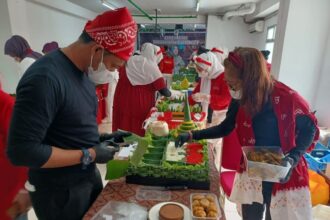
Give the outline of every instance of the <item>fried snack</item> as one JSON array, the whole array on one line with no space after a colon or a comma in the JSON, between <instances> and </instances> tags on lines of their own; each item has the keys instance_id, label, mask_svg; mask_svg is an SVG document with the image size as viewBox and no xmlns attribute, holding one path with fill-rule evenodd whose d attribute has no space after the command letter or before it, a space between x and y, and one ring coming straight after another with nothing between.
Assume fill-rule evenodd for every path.
<instances>
[{"instance_id":1,"label":"fried snack","mask_svg":"<svg viewBox=\"0 0 330 220\"><path fill-rule=\"evenodd\" d=\"M214 204L214 197L212 195L208 195L207 194L206 199L210 201L208 202L213 202Z\"/></svg>"},{"instance_id":2,"label":"fried snack","mask_svg":"<svg viewBox=\"0 0 330 220\"><path fill-rule=\"evenodd\" d=\"M209 207L207 208L207 212L212 212L210 211L217 212L217 208L215 204L216 203L210 203Z\"/></svg>"},{"instance_id":3,"label":"fried snack","mask_svg":"<svg viewBox=\"0 0 330 220\"><path fill-rule=\"evenodd\" d=\"M193 214L197 217L206 217L207 215L205 211L199 211L201 210L197 211Z\"/></svg>"},{"instance_id":4,"label":"fried snack","mask_svg":"<svg viewBox=\"0 0 330 220\"><path fill-rule=\"evenodd\" d=\"M201 200L201 199L205 198L205 196L200 194L197 194L193 196L193 200Z\"/></svg>"},{"instance_id":5,"label":"fried snack","mask_svg":"<svg viewBox=\"0 0 330 220\"><path fill-rule=\"evenodd\" d=\"M204 199L201 199L200 202L201 206L205 207L203 208L208 208L210 204L209 199L208 201L205 197Z\"/></svg>"},{"instance_id":6,"label":"fried snack","mask_svg":"<svg viewBox=\"0 0 330 220\"><path fill-rule=\"evenodd\" d=\"M200 206L200 204L199 200L194 200L192 204L192 207L199 206Z\"/></svg>"},{"instance_id":7,"label":"fried snack","mask_svg":"<svg viewBox=\"0 0 330 220\"><path fill-rule=\"evenodd\" d=\"M248 160L256 162L260 162L277 165L281 165L282 157L283 157L280 153L274 152L267 150L262 150L258 151L251 151L247 153L247 156Z\"/></svg>"},{"instance_id":8,"label":"fried snack","mask_svg":"<svg viewBox=\"0 0 330 220\"><path fill-rule=\"evenodd\" d=\"M208 211L207 217L217 217L218 213L217 215L217 212L211 211L209 213Z\"/></svg>"},{"instance_id":9,"label":"fried snack","mask_svg":"<svg viewBox=\"0 0 330 220\"><path fill-rule=\"evenodd\" d=\"M191 208L193 215L194 216L200 218L210 217L212 218L217 217L219 213L218 209L216 198L213 194L196 194L192 196Z\"/></svg>"},{"instance_id":10,"label":"fried snack","mask_svg":"<svg viewBox=\"0 0 330 220\"><path fill-rule=\"evenodd\" d=\"M200 211L204 211L204 207L200 206L196 206L194 207L193 208L193 212Z\"/></svg>"}]
</instances>

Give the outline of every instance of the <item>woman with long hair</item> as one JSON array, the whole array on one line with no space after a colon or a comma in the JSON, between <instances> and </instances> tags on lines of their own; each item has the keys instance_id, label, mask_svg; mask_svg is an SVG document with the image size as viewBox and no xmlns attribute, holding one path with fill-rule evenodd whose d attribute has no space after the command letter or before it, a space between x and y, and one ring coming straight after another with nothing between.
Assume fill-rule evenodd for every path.
<instances>
[{"instance_id":1,"label":"woman with long hair","mask_svg":"<svg viewBox=\"0 0 330 220\"><path fill-rule=\"evenodd\" d=\"M285 155L283 163L290 163L291 167L288 175L278 183L268 182L249 178L243 161L237 170L232 191L229 199L241 205L243 220L262 220L266 208L266 220L278 220L282 219L299 220L308 220L312 219L307 165L303 155L306 151L312 147L318 138L319 132L315 116L311 112L308 104L298 93L282 83L272 78L267 69L265 60L261 52L253 48L238 48L231 52L224 62L225 68L225 80L229 87L232 98L225 120L218 125L207 129L181 134L176 141L178 146L192 139L196 140L217 138L229 135L235 128L241 146L264 146L265 150L269 146L279 146Z\"/></svg>"}]
</instances>

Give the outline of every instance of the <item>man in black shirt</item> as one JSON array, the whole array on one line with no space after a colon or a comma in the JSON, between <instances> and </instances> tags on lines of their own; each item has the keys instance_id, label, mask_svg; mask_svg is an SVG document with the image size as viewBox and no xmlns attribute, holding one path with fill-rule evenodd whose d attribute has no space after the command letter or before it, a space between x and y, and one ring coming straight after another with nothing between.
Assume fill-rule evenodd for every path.
<instances>
[{"instance_id":1,"label":"man in black shirt","mask_svg":"<svg viewBox=\"0 0 330 220\"><path fill-rule=\"evenodd\" d=\"M65 48L56 51L45 56L37 61L26 71L17 88L17 96L10 128L8 148L8 156L14 165L30 167L27 185L36 214L39 219L81 219L103 188L101 177L94 163L106 163L113 158L116 149L108 146L108 139L122 140L123 136L128 135L118 132L100 137L96 121L97 103L95 87L89 79L88 74L94 74L103 75L106 69L112 71L122 66L132 54L134 47L136 32L136 25L126 7L117 10L105 12L86 24L84 31L77 41Z\"/></svg>"}]
</instances>

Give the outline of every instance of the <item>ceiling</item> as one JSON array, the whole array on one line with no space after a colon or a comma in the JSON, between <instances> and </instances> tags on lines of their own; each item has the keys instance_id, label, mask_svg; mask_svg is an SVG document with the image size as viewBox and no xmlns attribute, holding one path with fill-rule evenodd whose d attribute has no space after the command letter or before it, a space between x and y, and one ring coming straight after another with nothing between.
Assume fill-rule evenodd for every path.
<instances>
[{"instance_id":1,"label":"ceiling","mask_svg":"<svg viewBox=\"0 0 330 220\"><path fill-rule=\"evenodd\" d=\"M149 14L154 16L155 12L155 9L160 9L160 14L167 15L177 15L216 14L223 14L225 11L230 10L237 8L242 4L251 2L255 2L266 1L264 0L200 0L200 7L198 13L196 13L196 4L197 0L133 0L136 4ZM106 7L101 4L101 0L67 0L78 5L85 8L98 13L108 10ZM128 7L132 14L141 14L133 5L126 0L105 0L115 7Z\"/></svg>"}]
</instances>

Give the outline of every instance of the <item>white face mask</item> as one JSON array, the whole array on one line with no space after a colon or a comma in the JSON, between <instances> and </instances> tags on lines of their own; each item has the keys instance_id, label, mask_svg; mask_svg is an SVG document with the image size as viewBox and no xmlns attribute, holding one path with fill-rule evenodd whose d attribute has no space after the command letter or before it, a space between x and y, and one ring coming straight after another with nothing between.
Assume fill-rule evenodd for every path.
<instances>
[{"instance_id":1,"label":"white face mask","mask_svg":"<svg viewBox=\"0 0 330 220\"><path fill-rule=\"evenodd\" d=\"M158 65L163 58L163 54L159 54L156 56L156 61Z\"/></svg>"},{"instance_id":2,"label":"white face mask","mask_svg":"<svg viewBox=\"0 0 330 220\"><path fill-rule=\"evenodd\" d=\"M233 91L235 90L229 89L230 95L231 95L233 99L240 100L242 96L241 90Z\"/></svg>"},{"instance_id":3,"label":"white face mask","mask_svg":"<svg viewBox=\"0 0 330 220\"><path fill-rule=\"evenodd\" d=\"M208 76L208 72L205 70L201 71L197 71L200 78L204 78Z\"/></svg>"},{"instance_id":4,"label":"white face mask","mask_svg":"<svg viewBox=\"0 0 330 220\"><path fill-rule=\"evenodd\" d=\"M88 76L91 81L96 84L105 84L110 82L112 78L113 73L107 69L103 62L103 53L102 51L102 56L100 64L98 66L97 70L94 70L92 66L92 62L93 56L92 54L91 59L90 65L88 68Z\"/></svg>"}]
</instances>

